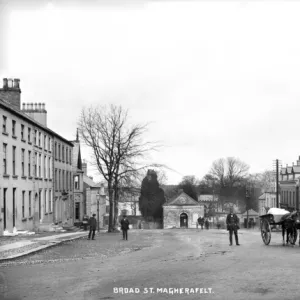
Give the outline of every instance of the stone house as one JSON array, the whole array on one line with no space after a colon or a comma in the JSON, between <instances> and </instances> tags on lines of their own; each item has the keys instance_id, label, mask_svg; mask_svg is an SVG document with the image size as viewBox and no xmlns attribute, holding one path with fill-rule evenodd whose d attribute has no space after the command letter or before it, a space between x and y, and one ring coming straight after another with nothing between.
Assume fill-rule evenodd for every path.
<instances>
[{"instance_id":1,"label":"stone house","mask_svg":"<svg viewBox=\"0 0 300 300\"><path fill-rule=\"evenodd\" d=\"M163 205L163 229L170 228L197 228L197 221L200 216L204 216L204 206L199 204L199 203L182 191L178 195L171 199Z\"/></svg>"}]
</instances>

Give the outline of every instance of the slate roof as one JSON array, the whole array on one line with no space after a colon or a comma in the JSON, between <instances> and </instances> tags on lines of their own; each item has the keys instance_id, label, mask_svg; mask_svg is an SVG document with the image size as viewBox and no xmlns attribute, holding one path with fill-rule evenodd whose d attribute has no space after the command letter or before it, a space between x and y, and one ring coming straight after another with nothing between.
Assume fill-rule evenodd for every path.
<instances>
[{"instance_id":1,"label":"slate roof","mask_svg":"<svg viewBox=\"0 0 300 300\"><path fill-rule=\"evenodd\" d=\"M65 142L71 146L73 146L73 144L68 140L58 134L47 127L38 122L23 112L21 110L14 107L12 107L10 103L2 99L0 99L0 106L21 118L35 126L39 127L45 131L55 136Z\"/></svg>"},{"instance_id":2,"label":"slate roof","mask_svg":"<svg viewBox=\"0 0 300 300\"><path fill-rule=\"evenodd\" d=\"M180 194L173 197L167 202L162 205L165 206L172 206L174 202L176 202L177 199L183 196L189 200L190 201L194 203L195 204L181 204L184 205L195 205L200 206L200 204L195 200L188 195L184 192L181 192ZM176 205L174 206L178 206L180 205Z\"/></svg>"}]
</instances>

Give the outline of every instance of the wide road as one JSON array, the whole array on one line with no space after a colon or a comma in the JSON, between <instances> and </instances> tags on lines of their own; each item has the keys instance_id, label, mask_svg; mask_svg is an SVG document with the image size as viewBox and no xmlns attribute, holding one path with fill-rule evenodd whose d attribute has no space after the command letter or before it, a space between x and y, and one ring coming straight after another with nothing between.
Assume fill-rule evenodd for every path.
<instances>
[{"instance_id":1,"label":"wide road","mask_svg":"<svg viewBox=\"0 0 300 300\"><path fill-rule=\"evenodd\" d=\"M280 233L273 232L270 246L264 246L259 231L240 231L240 246L229 246L227 231L223 230L171 230L129 230L129 241L122 241L120 234L100 234L95 241L81 239L48 249L10 263L0 264L0 291L3 299L55 300L72 299L126 299L247 299L251 300L268 299L282 299L291 300L300 298L299 279L299 264L300 250L299 246L282 246ZM135 293L122 293L122 288L134 289Z\"/></svg>"}]
</instances>

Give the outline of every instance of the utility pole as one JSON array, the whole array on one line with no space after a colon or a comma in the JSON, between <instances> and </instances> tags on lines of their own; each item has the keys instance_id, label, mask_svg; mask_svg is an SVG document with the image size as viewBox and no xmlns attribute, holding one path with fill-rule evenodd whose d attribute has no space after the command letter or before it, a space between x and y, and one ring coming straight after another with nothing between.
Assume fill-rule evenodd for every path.
<instances>
[{"instance_id":1,"label":"utility pole","mask_svg":"<svg viewBox=\"0 0 300 300\"><path fill-rule=\"evenodd\" d=\"M281 163L277 158L274 163L275 163L276 173L276 206L278 209L280 205L279 204L279 164Z\"/></svg>"}]
</instances>

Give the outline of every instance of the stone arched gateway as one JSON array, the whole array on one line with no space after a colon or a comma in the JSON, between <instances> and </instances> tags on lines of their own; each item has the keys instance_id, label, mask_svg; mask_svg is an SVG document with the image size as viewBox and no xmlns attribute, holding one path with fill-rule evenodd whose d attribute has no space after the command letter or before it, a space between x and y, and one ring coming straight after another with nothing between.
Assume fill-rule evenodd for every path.
<instances>
[{"instance_id":1,"label":"stone arched gateway","mask_svg":"<svg viewBox=\"0 0 300 300\"><path fill-rule=\"evenodd\" d=\"M198 217L204 215L204 209L203 205L201 205L195 200L183 192L182 192L171 200L163 205L163 211L164 221L163 228L197 228L197 221Z\"/></svg>"}]
</instances>

